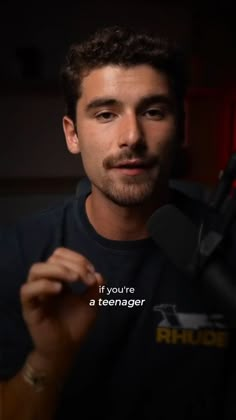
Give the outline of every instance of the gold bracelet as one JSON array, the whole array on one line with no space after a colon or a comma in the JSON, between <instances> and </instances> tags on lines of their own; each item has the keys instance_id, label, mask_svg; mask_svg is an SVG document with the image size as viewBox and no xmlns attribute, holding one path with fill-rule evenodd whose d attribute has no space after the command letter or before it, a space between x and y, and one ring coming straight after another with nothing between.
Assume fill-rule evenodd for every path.
<instances>
[{"instance_id":1,"label":"gold bracelet","mask_svg":"<svg viewBox=\"0 0 236 420\"><path fill-rule=\"evenodd\" d=\"M24 367L22 376L23 376L24 381L31 385L36 392L40 392L44 389L47 384L47 376L45 372L36 370L27 362Z\"/></svg>"}]
</instances>

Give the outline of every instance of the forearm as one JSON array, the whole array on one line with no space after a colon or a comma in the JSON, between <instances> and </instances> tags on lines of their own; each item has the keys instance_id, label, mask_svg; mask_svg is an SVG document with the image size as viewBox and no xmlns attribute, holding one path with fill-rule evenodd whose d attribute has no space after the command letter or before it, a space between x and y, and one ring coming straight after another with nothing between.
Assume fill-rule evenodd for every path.
<instances>
[{"instance_id":1,"label":"forearm","mask_svg":"<svg viewBox=\"0 0 236 420\"><path fill-rule=\"evenodd\" d=\"M69 366L69 362L61 363L60 364L56 363L52 366L38 358L38 356L32 353L27 360L26 363L20 372L13 378L6 382L1 382L0 420L10 420L14 419L21 420L53 420L55 415L62 389ZM39 372L45 372L45 377L41 383L37 384L31 383L29 372L31 373L31 368L36 373L36 377Z\"/></svg>"}]
</instances>

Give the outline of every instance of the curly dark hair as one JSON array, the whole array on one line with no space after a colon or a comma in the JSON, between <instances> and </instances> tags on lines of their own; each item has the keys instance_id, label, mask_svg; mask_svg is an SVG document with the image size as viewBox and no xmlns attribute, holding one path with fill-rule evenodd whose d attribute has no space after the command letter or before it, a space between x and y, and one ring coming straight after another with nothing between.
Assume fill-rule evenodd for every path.
<instances>
[{"instance_id":1,"label":"curly dark hair","mask_svg":"<svg viewBox=\"0 0 236 420\"><path fill-rule=\"evenodd\" d=\"M184 114L184 100L187 84L187 74L186 57L181 49L176 43L172 42L165 37L153 36L143 32L138 32L125 28L115 26L104 28L99 30L86 41L76 44L72 44L69 50L63 67L61 71L61 78L66 107L66 113L75 123L75 116L76 104L81 94L81 82L84 76L94 69L109 65L118 65L126 67L130 67L141 64L148 64L167 75L169 82L177 101L178 111L179 127Z\"/></svg>"}]
</instances>

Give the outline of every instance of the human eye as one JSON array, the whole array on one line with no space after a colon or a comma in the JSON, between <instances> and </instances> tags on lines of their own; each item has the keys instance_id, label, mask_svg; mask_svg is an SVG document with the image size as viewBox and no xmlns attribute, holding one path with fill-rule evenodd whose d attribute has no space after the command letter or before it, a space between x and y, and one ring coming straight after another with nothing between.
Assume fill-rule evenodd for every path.
<instances>
[{"instance_id":1,"label":"human eye","mask_svg":"<svg viewBox=\"0 0 236 420\"><path fill-rule=\"evenodd\" d=\"M154 120L160 120L164 119L164 118L166 114L165 110L158 107L152 107L144 111L144 115L149 119Z\"/></svg>"},{"instance_id":2,"label":"human eye","mask_svg":"<svg viewBox=\"0 0 236 420\"><path fill-rule=\"evenodd\" d=\"M104 111L97 113L95 116L95 118L99 121L104 123L112 121L115 117L115 113L114 113L110 111Z\"/></svg>"}]
</instances>

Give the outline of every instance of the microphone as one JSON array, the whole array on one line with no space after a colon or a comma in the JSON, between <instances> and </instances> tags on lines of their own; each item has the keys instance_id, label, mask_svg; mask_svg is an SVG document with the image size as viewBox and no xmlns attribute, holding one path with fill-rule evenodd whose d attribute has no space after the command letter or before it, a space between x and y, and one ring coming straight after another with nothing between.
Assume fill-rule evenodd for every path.
<instances>
[{"instance_id":1,"label":"microphone","mask_svg":"<svg viewBox=\"0 0 236 420\"><path fill-rule=\"evenodd\" d=\"M229 316L234 322L236 319L236 285L232 275L224 264L219 252L219 248L224 237L217 232L210 230L202 240L201 229L194 225L192 221L173 205L164 205L153 213L147 224L147 228L153 240L162 250L173 264L193 281L199 281L204 290L214 298L215 302L223 312Z\"/></svg>"},{"instance_id":2,"label":"microphone","mask_svg":"<svg viewBox=\"0 0 236 420\"><path fill-rule=\"evenodd\" d=\"M198 232L197 227L174 206L168 204L161 207L157 210L154 213L150 218L147 224L148 231L153 239L157 244L161 248L176 267L187 274L192 275L195 267L195 255L197 250L198 236Z\"/></svg>"},{"instance_id":3,"label":"microphone","mask_svg":"<svg viewBox=\"0 0 236 420\"><path fill-rule=\"evenodd\" d=\"M224 201L226 196L230 193L230 190L232 186L232 183L236 177L236 153L233 153L230 157L227 164L225 169L220 174L219 182L213 196L210 201L209 205L212 209L219 210L222 205L224 205Z\"/></svg>"}]
</instances>

